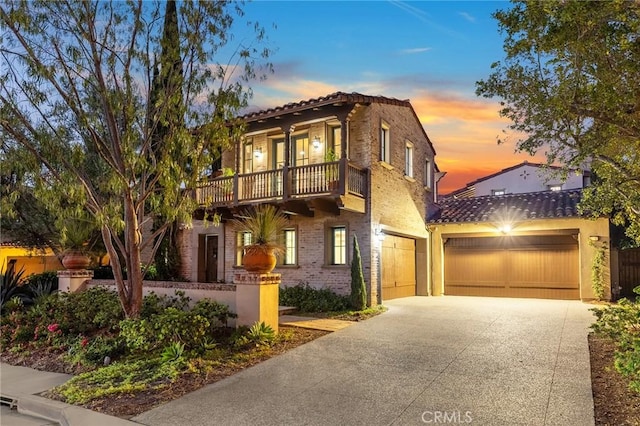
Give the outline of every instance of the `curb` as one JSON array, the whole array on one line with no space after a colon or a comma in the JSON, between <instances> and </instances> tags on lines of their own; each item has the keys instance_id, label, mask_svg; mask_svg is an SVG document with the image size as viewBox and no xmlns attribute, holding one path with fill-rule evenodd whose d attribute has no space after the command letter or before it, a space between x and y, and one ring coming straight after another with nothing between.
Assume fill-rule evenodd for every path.
<instances>
[{"instance_id":1,"label":"curb","mask_svg":"<svg viewBox=\"0 0 640 426\"><path fill-rule=\"evenodd\" d=\"M85 408L72 405L42 397L35 395L22 395L17 398L17 409L18 413L27 415L58 423L62 426L82 426L86 425L97 426L123 426L140 425L136 423L124 419L95 412Z\"/></svg>"}]
</instances>

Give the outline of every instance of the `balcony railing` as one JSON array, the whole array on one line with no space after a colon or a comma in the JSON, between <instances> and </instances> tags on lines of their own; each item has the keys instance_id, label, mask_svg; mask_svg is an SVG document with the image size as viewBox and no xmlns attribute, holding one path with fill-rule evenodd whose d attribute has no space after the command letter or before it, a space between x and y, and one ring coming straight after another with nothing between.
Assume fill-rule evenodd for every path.
<instances>
[{"instance_id":1,"label":"balcony railing","mask_svg":"<svg viewBox=\"0 0 640 426\"><path fill-rule=\"evenodd\" d=\"M298 199L315 196L328 195L344 195L349 194L362 198L366 195L366 171L351 164L344 160L334 162L306 165L232 176L215 178L200 186L195 189L195 196L199 204L203 206L234 205L257 201Z\"/></svg>"}]
</instances>

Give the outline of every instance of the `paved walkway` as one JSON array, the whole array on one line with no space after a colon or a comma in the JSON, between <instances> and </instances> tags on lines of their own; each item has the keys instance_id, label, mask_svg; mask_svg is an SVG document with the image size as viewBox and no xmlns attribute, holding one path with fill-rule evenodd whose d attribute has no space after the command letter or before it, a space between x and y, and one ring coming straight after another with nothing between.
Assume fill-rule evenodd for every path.
<instances>
[{"instance_id":1,"label":"paved walkway","mask_svg":"<svg viewBox=\"0 0 640 426\"><path fill-rule=\"evenodd\" d=\"M575 301L560 301L459 297L413 297L384 303L390 308L387 313L330 334L136 417L134 421L149 425L403 425L467 423L481 425L594 425L587 340L588 325L594 320L588 305Z\"/></svg>"},{"instance_id":2,"label":"paved walkway","mask_svg":"<svg viewBox=\"0 0 640 426\"><path fill-rule=\"evenodd\" d=\"M291 326L332 332L340 330L355 324L355 322L326 318L317 318L301 316L288 315L280 316L279 323L281 325Z\"/></svg>"}]
</instances>

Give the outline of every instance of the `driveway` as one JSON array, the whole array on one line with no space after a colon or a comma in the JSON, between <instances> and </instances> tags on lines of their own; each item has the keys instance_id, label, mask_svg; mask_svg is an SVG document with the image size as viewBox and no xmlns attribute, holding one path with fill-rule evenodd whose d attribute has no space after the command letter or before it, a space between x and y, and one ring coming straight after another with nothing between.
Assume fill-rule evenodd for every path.
<instances>
[{"instance_id":1,"label":"driveway","mask_svg":"<svg viewBox=\"0 0 640 426\"><path fill-rule=\"evenodd\" d=\"M460 297L414 297L394 300L384 303L390 308L387 313L328 335L136 417L134 421L149 425L379 425L462 424L489 425L592 425L594 421L587 339L588 327L593 319L589 306L577 301Z\"/></svg>"}]
</instances>

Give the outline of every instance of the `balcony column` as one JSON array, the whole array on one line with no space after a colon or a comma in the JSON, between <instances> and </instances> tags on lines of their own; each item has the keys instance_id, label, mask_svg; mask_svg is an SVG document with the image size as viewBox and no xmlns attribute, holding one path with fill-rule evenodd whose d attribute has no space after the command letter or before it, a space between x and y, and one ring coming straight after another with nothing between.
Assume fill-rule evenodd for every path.
<instances>
[{"instance_id":1,"label":"balcony column","mask_svg":"<svg viewBox=\"0 0 640 426\"><path fill-rule=\"evenodd\" d=\"M289 176L289 170L291 163L291 133L293 129L293 126L287 129L284 129L285 138L284 149L285 150L284 155L284 162L282 179L283 191L282 198L283 196L283 201L287 201L290 197L291 191L291 180Z\"/></svg>"},{"instance_id":2,"label":"balcony column","mask_svg":"<svg viewBox=\"0 0 640 426\"><path fill-rule=\"evenodd\" d=\"M348 130L349 120L345 119L341 119L340 122L341 128L340 126L341 132L341 149L340 158L347 158L348 146L347 148L348 140Z\"/></svg>"}]
</instances>

